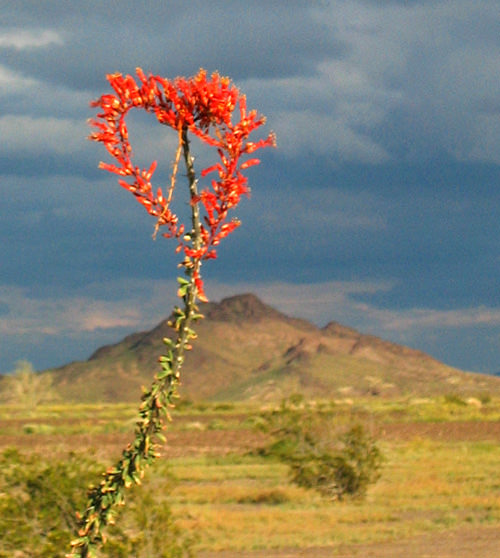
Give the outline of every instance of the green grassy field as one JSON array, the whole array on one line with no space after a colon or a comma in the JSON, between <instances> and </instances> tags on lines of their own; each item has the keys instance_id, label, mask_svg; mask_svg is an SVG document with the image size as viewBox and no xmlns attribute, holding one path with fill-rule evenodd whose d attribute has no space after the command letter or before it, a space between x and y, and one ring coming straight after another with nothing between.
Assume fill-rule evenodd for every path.
<instances>
[{"instance_id":1,"label":"green grassy field","mask_svg":"<svg viewBox=\"0 0 500 558\"><path fill-rule=\"evenodd\" d=\"M314 492L289 484L286 465L258 455L254 450L265 442L265 435L252 428L259 420L260 408L246 404L184 404L174 411L165 456L148 473L142 486L135 489L138 499L143 494L168 501L182 533L196 533L198 552L229 550L234 552L264 549L330 547L332 557L339 548L349 545L405 538L421 534L469 526L500 525L500 478L497 471L500 458L500 399L465 400L449 395L441 398L408 400L367 399L351 402L317 402L318 409L327 409L338 423L362 422L375 437L385 457L381 478L368 490L367 499L330 502ZM56 405L40 407L30 414L15 406L0 406L0 448L17 447L24 454L37 453L41 458L64 461L69 452L79 452L105 466L119 456L120 448L130 438L135 418L134 405L101 405Z\"/></svg>"}]
</instances>

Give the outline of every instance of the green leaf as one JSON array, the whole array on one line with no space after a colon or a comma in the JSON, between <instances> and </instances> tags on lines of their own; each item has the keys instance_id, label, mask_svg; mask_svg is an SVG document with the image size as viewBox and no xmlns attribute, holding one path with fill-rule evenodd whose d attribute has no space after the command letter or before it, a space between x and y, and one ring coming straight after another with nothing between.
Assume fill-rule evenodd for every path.
<instances>
[{"instance_id":1,"label":"green leaf","mask_svg":"<svg viewBox=\"0 0 500 558\"><path fill-rule=\"evenodd\" d=\"M179 297L184 297L187 295L188 287L189 289L189 284L183 284L178 288L177 293Z\"/></svg>"}]
</instances>

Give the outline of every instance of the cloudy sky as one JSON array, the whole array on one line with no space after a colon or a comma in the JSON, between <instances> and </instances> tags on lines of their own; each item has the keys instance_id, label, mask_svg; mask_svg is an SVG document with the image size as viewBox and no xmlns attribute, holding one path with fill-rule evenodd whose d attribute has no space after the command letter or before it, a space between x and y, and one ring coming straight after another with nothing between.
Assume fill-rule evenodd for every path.
<instances>
[{"instance_id":1,"label":"cloudy sky","mask_svg":"<svg viewBox=\"0 0 500 558\"><path fill-rule=\"evenodd\" d=\"M106 73L134 73L135 67L168 77L195 75L200 67L230 76L247 96L249 105L268 117L267 129L277 132L278 149L261 153L262 164L248 171L252 194L236 211L243 225L220 246L219 260L205 264L206 293L213 301L241 292L253 292L280 310L324 325L331 320L422 350L451 365L472 371L500 371L500 25L498 0L478 0L196 1L0 1L0 8L0 372L10 372L18 359L29 359L38 370L89 357L99 345L117 341L130 332L149 328L168 315L175 298L176 258L169 240L152 241L153 222L128 193L117 185L116 177L96 167L106 156L102 146L88 142L89 101L109 91ZM137 156L162 161L165 179L174 156L170 131L145 117L136 119L133 130Z\"/></svg>"}]
</instances>

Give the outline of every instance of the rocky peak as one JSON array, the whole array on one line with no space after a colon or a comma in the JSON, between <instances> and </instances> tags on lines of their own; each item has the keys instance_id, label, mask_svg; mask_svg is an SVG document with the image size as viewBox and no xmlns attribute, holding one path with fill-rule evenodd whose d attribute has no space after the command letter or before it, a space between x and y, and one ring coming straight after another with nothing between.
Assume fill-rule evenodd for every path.
<instances>
[{"instance_id":1,"label":"rocky peak","mask_svg":"<svg viewBox=\"0 0 500 558\"><path fill-rule=\"evenodd\" d=\"M277 320L288 319L285 315L265 304L256 296L249 293L228 297L223 299L218 303L208 303L200 309L209 320L231 322L236 321L259 321L263 319L279 319Z\"/></svg>"}]
</instances>

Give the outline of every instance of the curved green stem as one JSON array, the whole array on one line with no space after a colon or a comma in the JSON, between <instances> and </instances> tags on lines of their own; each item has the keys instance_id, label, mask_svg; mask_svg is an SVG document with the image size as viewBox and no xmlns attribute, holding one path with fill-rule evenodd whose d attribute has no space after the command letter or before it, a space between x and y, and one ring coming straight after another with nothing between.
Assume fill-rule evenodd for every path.
<instances>
[{"instance_id":1,"label":"curved green stem","mask_svg":"<svg viewBox=\"0 0 500 558\"><path fill-rule=\"evenodd\" d=\"M168 408L172 407L180 376L180 369L184 361L184 353L189 347L189 342L197 336L190 327L193 322L202 317L198 312L196 302L198 293L195 279L198 277L201 264L200 258L186 258L183 263L186 278L179 278L179 295L183 301L183 308L176 307L173 312L170 324L177 333L174 340L165 338L164 342L167 347L166 353L159 358L161 369L156 375L150 389L143 394L139 411L139 418L136 424L134 440L123 450L121 458L116 465L111 467L105 472L99 485L90 489L86 508L82 514L78 516L78 535L71 543L72 550L65 558L89 558L97 556L96 552L98 547L105 542L104 527L113 523L117 512L116 507L125 503L124 491L133 484L140 484L146 468L159 456L159 447L165 440L162 433L169 418ZM198 201L197 183L186 128L182 132L183 152L187 173L192 212L192 231L190 235L193 249L198 250L202 244L199 206Z\"/></svg>"}]
</instances>

